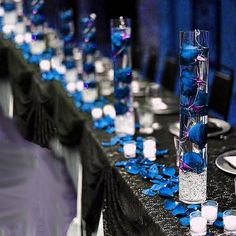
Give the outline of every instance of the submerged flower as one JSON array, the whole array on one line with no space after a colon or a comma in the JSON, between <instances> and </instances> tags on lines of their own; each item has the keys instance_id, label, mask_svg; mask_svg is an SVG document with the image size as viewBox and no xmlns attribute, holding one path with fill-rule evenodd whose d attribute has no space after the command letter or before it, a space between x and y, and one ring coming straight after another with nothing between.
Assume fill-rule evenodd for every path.
<instances>
[{"instance_id":1,"label":"submerged flower","mask_svg":"<svg viewBox=\"0 0 236 236\"><path fill-rule=\"evenodd\" d=\"M126 113L127 111L128 113L128 106L127 105L120 102L116 103L114 105L116 112L117 115L121 115Z\"/></svg>"},{"instance_id":2,"label":"submerged flower","mask_svg":"<svg viewBox=\"0 0 236 236\"><path fill-rule=\"evenodd\" d=\"M130 91L129 87L127 85L126 87L120 88L115 88L114 93L114 97L117 99L123 99L129 97Z\"/></svg>"},{"instance_id":3,"label":"submerged flower","mask_svg":"<svg viewBox=\"0 0 236 236\"><path fill-rule=\"evenodd\" d=\"M181 74L181 79L180 84L182 93L187 96L192 95L195 93L196 93L197 87L196 78L196 74L194 72L187 70L183 70Z\"/></svg>"},{"instance_id":4,"label":"submerged flower","mask_svg":"<svg viewBox=\"0 0 236 236\"><path fill-rule=\"evenodd\" d=\"M198 145L199 147L200 148L204 148L207 142L207 125L202 123L203 122L198 122L190 128L188 135L190 141Z\"/></svg>"},{"instance_id":5,"label":"submerged flower","mask_svg":"<svg viewBox=\"0 0 236 236\"><path fill-rule=\"evenodd\" d=\"M123 53L127 48L129 45L130 39L130 35L125 32L113 32L111 37L112 47L112 52L114 56L118 56L118 55Z\"/></svg>"},{"instance_id":6,"label":"submerged flower","mask_svg":"<svg viewBox=\"0 0 236 236\"><path fill-rule=\"evenodd\" d=\"M126 68L117 70L115 73L115 81L120 82L121 82L125 83L130 84L132 80L132 69L129 67Z\"/></svg>"},{"instance_id":7,"label":"submerged flower","mask_svg":"<svg viewBox=\"0 0 236 236\"><path fill-rule=\"evenodd\" d=\"M180 63L186 65L193 63L194 63L197 57L199 52L198 53L198 49L197 47L190 44L184 44L180 50Z\"/></svg>"},{"instance_id":8,"label":"submerged flower","mask_svg":"<svg viewBox=\"0 0 236 236\"><path fill-rule=\"evenodd\" d=\"M201 154L194 152L187 152L185 153L184 153L182 162L180 162L180 168L183 170L191 170L198 173L202 173L203 171L204 165L204 161L201 155Z\"/></svg>"},{"instance_id":9,"label":"submerged flower","mask_svg":"<svg viewBox=\"0 0 236 236\"><path fill-rule=\"evenodd\" d=\"M85 63L83 67L84 71L87 73L93 73L95 71L95 67L93 63Z\"/></svg>"}]
</instances>

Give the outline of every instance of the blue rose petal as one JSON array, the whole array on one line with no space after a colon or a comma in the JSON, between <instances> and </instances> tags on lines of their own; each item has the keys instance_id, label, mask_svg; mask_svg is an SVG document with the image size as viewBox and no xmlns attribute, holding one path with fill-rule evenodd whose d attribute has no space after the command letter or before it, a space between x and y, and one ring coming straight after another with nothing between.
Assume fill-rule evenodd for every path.
<instances>
[{"instance_id":1,"label":"blue rose petal","mask_svg":"<svg viewBox=\"0 0 236 236\"><path fill-rule=\"evenodd\" d=\"M114 91L114 97L117 99L123 99L129 97L130 93L130 90L128 86L121 88L115 88Z\"/></svg>"},{"instance_id":2,"label":"blue rose petal","mask_svg":"<svg viewBox=\"0 0 236 236\"><path fill-rule=\"evenodd\" d=\"M158 176L158 168L156 164L154 164L151 166L150 167L148 171L148 173L151 179L152 178L153 179L157 174Z\"/></svg>"},{"instance_id":3,"label":"blue rose petal","mask_svg":"<svg viewBox=\"0 0 236 236\"><path fill-rule=\"evenodd\" d=\"M199 210L201 206L198 204L189 204L191 205L187 205L187 208L191 210L195 210L193 211Z\"/></svg>"},{"instance_id":4,"label":"blue rose petal","mask_svg":"<svg viewBox=\"0 0 236 236\"><path fill-rule=\"evenodd\" d=\"M213 226L217 227L215 228L223 229L224 228L224 224L222 220L217 219L213 224Z\"/></svg>"},{"instance_id":5,"label":"blue rose petal","mask_svg":"<svg viewBox=\"0 0 236 236\"><path fill-rule=\"evenodd\" d=\"M199 51L198 53L198 49L197 47L190 44L184 44L180 50L180 63L186 65L188 65L194 63L197 58Z\"/></svg>"},{"instance_id":6,"label":"blue rose petal","mask_svg":"<svg viewBox=\"0 0 236 236\"><path fill-rule=\"evenodd\" d=\"M102 142L102 146L105 147L110 147L116 145L120 140L121 139L117 136L113 137L115 138L112 138L110 142Z\"/></svg>"},{"instance_id":7,"label":"blue rose petal","mask_svg":"<svg viewBox=\"0 0 236 236\"><path fill-rule=\"evenodd\" d=\"M158 149L156 152L156 156L158 157L168 155L169 154L169 150L165 149Z\"/></svg>"},{"instance_id":8,"label":"blue rose petal","mask_svg":"<svg viewBox=\"0 0 236 236\"><path fill-rule=\"evenodd\" d=\"M158 193L160 197L164 197L169 198L170 197L174 197L173 190L172 192L171 188L166 187L162 187L159 191Z\"/></svg>"},{"instance_id":9,"label":"blue rose petal","mask_svg":"<svg viewBox=\"0 0 236 236\"><path fill-rule=\"evenodd\" d=\"M186 214L187 210L187 208L182 204L178 204L176 208L172 211L172 215L177 216L182 216Z\"/></svg>"},{"instance_id":10,"label":"blue rose petal","mask_svg":"<svg viewBox=\"0 0 236 236\"><path fill-rule=\"evenodd\" d=\"M177 206L179 203L178 202L171 199L166 199L164 202L164 209L170 211L174 210Z\"/></svg>"},{"instance_id":11,"label":"blue rose petal","mask_svg":"<svg viewBox=\"0 0 236 236\"><path fill-rule=\"evenodd\" d=\"M207 125L203 124L202 122L198 122L191 127L189 131L189 140L194 143L198 145L200 149L204 148L207 142Z\"/></svg>"},{"instance_id":12,"label":"blue rose petal","mask_svg":"<svg viewBox=\"0 0 236 236\"><path fill-rule=\"evenodd\" d=\"M140 174L143 179L149 179L149 175L147 170L145 169L147 168L141 168L140 170Z\"/></svg>"},{"instance_id":13,"label":"blue rose petal","mask_svg":"<svg viewBox=\"0 0 236 236\"><path fill-rule=\"evenodd\" d=\"M198 173L202 173L204 168L204 161L201 155L201 154L194 152L186 152L183 156L183 163L192 169L192 170L197 172ZM185 169L181 163L181 167L179 168Z\"/></svg>"},{"instance_id":14,"label":"blue rose petal","mask_svg":"<svg viewBox=\"0 0 236 236\"><path fill-rule=\"evenodd\" d=\"M182 94L183 94L187 96L193 95L195 94L197 90L196 75L195 73L186 69L182 71L181 75L180 86Z\"/></svg>"},{"instance_id":15,"label":"blue rose petal","mask_svg":"<svg viewBox=\"0 0 236 236\"><path fill-rule=\"evenodd\" d=\"M119 161L115 163L115 166L118 167L125 167L127 163L127 161Z\"/></svg>"},{"instance_id":16,"label":"blue rose petal","mask_svg":"<svg viewBox=\"0 0 236 236\"><path fill-rule=\"evenodd\" d=\"M175 194L179 192L179 185L174 185L176 186L172 186L171 189L173 192Z\"/></svg>"},{"instance_id":17,"label":"blue rose petal","mask_svg":"<svg viewBox=\"0 0 236 236\"><path fill-rule=\"evenodd\" d=\"M190 224L190 217L186 216L187 217L183 217L179 219L180 224L183 226L189 226Z\"/></svg>"},{"instance_id":18,"label":"blue rose petal","mask_svg":"<svg viewBox=\"0 0 236 236\"><path fill-rule=\"evenodd\" d=\"M125 167L126 170L129 174L136 175L140 172L140 167L138 165L130 163L127 163Z\"/></svg>"},{"instance_id":19,"label":"blue rose petal","mask_svg":"<svg viewBox=\"0 0 236 236\"><path fill-rule=\"evenodd\" d=\"M172 177L175 175L176 171L174 167L164 167L162 170L162 172L165 176Z\"/></svg>"},{"instance_id":20,"label":"blue rose petal","mask_svg":"<svg viewBox=\"0 0 236 236\"><path fill-rule=\"evenodd\" d=\"M143 194L148 196L152 197L158 194L157 193L157 192L154 191L149 188L148 189L144 189L142 192Z\"/></svg>"},{"instance_id":21,"label":"blue rose petal","mask_svg":"<svg viewBox=\"0 0 236 236\"><path fill-rule=\"evenodd\" d=\"M160 182L160 180L156 179L151 179L150 182L155 184L159 184Z\"/></svg>"},{"instance_id":22,"label":"blue rose petal","mask_svg":"<svg viewBox=\"0 0 236 236\"><path fill-rule=\"evenodd\" d=\"M219 219L223 220L223 212L218 212L217 217L217 219Z\"/></svg>"},{"instance_id":23,"label":"blue rose petal","mask_svg":"<svg viewBox=\"0 0 236 236\"><path fill-rule=\"evenodd\" d=\"M158 184L153 184L151 188L153 191L159 191L162 187L163 189L163 186Z\"/></svg>"}]
</instances>

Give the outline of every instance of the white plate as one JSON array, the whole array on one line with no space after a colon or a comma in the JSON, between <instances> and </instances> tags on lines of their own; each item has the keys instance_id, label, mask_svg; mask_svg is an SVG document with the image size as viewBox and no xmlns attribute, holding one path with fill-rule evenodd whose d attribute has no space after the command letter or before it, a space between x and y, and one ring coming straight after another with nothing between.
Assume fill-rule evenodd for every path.
<instances>
[{"instance_id":1,"label":"white plate","mask_svg":"<svg viewBox=\"0 0 236 236\"><path fill-rule=\"evenodd\" d=\"M236 168L234 168L230 165L229 165L227 161L225 161L224 157L227 156L235 156L236 154L236 150L232 150L234 151L229 151L222 154L217 157L215 162L217 167L223 171L227 172L228 173L236 175Z\"/></svg>"},{"instance_id":2,"label":"white plate","mask_svg":"<svg viewBox=\"0 0 236 236\"><path fill-rule=\"evenodd\" d=\"M217 127L221 128L221 129L214 132L208 133L208 137L213 137L226 133L231 129L231 125L227 122L223 120L215 118L209 118L209 122L210 122L214 123ZM179 136L179 122L174 122L176 123L172 123L169 127L169 132L174 135L177 136Z\"/></svg>"}]
</instances>

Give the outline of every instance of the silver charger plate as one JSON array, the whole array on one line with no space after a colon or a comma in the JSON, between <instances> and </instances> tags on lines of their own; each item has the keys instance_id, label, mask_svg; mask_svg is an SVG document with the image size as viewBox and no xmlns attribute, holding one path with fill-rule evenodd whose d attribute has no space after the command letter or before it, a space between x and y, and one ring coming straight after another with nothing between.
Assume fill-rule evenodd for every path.
<instances>
[{"instance_id":1,"label":"silver charger plate","mask_svg":"<svg viewBox=\"0 0 236 236\"><path fill-rule=\"evenodd\" d=\"M231 129L231 125L227 122L223 120L215 118L209 118L209 122L210 122L214 123L217 127L221 128L221 129L214 132L208 133L208 137L215 137L222 134L226 133ZM169 127L169 132L174 135L177 136L179 136L179 122L174 122L176 123L172 123Z\"/></svg>"},{"instance_id":2,"label":"silver charger plate","mask_svg":"<svg viewBox=\"0 0 236 236\"><path fill-rule=\"evenodd\" d=\"M223 171L227 172L228 173L236 175L236 168L234 168L230 165L229 165L227 161L224 160L224 157L227 156L231 156L236 155L236 150L231 150L233 151L228 151L222 154L221 154L216 158L215 163L217 167Z\"/></svg>"}]
</instances>

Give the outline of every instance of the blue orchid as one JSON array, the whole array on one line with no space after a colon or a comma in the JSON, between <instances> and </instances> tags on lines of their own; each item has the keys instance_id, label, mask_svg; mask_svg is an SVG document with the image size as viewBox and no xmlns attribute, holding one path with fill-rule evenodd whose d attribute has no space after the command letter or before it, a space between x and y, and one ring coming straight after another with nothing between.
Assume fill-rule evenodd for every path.
<instances>
[{"instance_id":1,"label":"blue orchid","mask_svg":"<svg viewBox=\"0 0 236 236\"><path fill-rule=\"evenodd\" d=\"M128 86L121 88L115 88L114 93L114 97L117 99L123 99L129 97L130 93L130 90Z\"/></svg>"},{"instance_id":2,"label":"blue orchid","mask_svg":"<svg viewBox=\"0 0 236 236\"><path fill-rule=\"evenodd\" d=\"M85 63L83 66L84 71L89 74L90 73L96 72L95 71L95 65L92 63Z\"/></svg>"},{"instance_id":3,"label":"blue orchid","mask_svg":"<svg viewBox=\"0 0 236 236\"><path fill-rule=\"evenodd\" d=\"M132 80L132 69L129 67L121 69L120 69L115 72L115 83L116 81L119 82L130 84Z\"/></svg>"},{"instance_id":4,"label":"blue orchid","mask_svg":"<svg viewBox=\"0 0 236 236\"><path fill-rule=\"evenodd\" d=\"M181 74L180 87L183 95L185 95L189 96L195 94L197 90L196 75L193 71L190 71L186 69L184 70L183 70Z\"/></svg>"},{"instance_id":5,"label":"blue orchid","mask_svg":"<svg viewBox=\"0 0 236 236\"><path fill-rule=\"evenodd\" d=\"M199 122L195 124L189 129L188 136L189 140L194 143L198 145L200 149L204 148L207 142L207 125L202 123L203 122Z\"/></svg>"},{"instance_id":6,"label":"blue orchid","mask_svg":"<svg viewBox=\"0 0 236 236\"><path fill-rule=\"evenodd\" d=\"M184 65L188 65L194 63L197 58L199 52L197 47L190 44L184 44L180 50L180 63Z\"/></svg>"},{"instance_id":7,"label":"blue orchid","mask_svg":"<svg viewBox=\"0 0 236 236\"><path fill-rule=\"evenodd\" d=\"M184 170L193 171L199 174L203 172L205 164L203 159L201 155L201 154L194 152L187 152L183 154L183 159L184 160L180 161L180 169Z\"/></svg>"}]
</instances>

